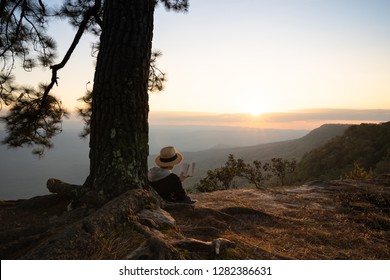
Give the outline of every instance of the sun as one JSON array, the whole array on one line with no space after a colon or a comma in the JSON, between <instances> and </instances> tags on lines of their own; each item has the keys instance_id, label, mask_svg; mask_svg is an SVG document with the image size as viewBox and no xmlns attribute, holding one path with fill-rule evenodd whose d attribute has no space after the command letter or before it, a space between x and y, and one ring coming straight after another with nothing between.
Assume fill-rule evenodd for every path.
<instances>
[{"instance_id":1,"label":"sun","mask_svg":"<svg viewBox=\"0 0 390 280\"><path fill-rule=\"evenodd\" d=\"M247 107L246 112L252 115L253 116L258 116L265 112L264 107L263 109L260 105L256 104L249 104Z\"/></svg>"}]
</instances>

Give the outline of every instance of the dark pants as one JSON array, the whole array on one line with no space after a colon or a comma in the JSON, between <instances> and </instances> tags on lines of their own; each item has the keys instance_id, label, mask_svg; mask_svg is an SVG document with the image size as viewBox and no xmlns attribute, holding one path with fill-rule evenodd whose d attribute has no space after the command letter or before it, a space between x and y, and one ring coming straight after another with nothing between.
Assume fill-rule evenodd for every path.
<instances>
[{"instance_id":1,"label":"dark pants","mask_svg":"<svg viewBox=\"0 0 390 280\"><path fill-rule=\"evenodd\" d=\"M197 201L192 200L187 194L186 196L182 201L178 201L178 203L183 203L192 204L196 202Z\"/></svg>"}]
</instances>

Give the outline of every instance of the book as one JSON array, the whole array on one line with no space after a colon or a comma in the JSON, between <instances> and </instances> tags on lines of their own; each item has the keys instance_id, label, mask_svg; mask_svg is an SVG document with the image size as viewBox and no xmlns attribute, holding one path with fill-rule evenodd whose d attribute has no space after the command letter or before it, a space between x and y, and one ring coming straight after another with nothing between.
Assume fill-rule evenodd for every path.
<instances>
[{"instance_id":1,"label":"book","mask_svg":"<svg viewBox=\"0 0 390 280\"><path fill-rule=\"evenodd\" d=\"M188 177L192 177L194 173L195 165L195 163L193 162L191 163L184 163L182 164L180 174L182 174L184 176Z\"/></svg>"}]
</instances>

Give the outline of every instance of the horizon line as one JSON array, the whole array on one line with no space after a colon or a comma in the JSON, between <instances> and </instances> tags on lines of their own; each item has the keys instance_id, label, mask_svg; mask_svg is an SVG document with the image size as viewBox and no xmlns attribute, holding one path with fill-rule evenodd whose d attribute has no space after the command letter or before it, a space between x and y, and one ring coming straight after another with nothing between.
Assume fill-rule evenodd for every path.
<instances>
[{"instance_id":1,"label":"horizon line","mask_svg":"<svg viewBox=\"0 0 390 280\"><path fill-rule=\"evenodd\" d=\"M250 128L254 128L295 129L303 129L308 130L316 128L324 124L345 124L378 123L390 121L390 109L364 109L342 108L306 108L286 111L265 112L258 114L252 114L248 112L217 112L173 111L153 110L149 112L149 125L181 126L237 127ZM70 117L63 122L82 122L82 119L76 114L78 113L74 111L69 113ZM0 116L5 115L8 110L4 109L0 112Z\"/></svg>"}]
</instances>

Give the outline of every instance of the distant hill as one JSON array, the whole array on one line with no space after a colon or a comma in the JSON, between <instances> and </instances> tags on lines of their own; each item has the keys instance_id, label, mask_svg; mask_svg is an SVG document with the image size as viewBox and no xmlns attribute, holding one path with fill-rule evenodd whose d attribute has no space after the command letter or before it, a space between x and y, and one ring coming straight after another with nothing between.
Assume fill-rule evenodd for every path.
<instances>
[{"instance_id":1,"label":"distant hill","mask_svg":"<svg viewBox=\"0 0 390 280\"><path fill-rule=\"evenodd\" d=\"M350 125L344 124L325 124L314 130L302 137L294 140L290 140L271 143L252 146L244 147L210 149L198 152L190 152L184 153L185 161L192 161L196 162L196 176L185 181L185 185L190 186L206 175L207 170L213 169L223 165L226 161L229 154L233 154L237 158L242 158L247 162L251 162L254 160L259 160L263 162L268 161L274 157L280 157L286 159L301 159L305 154L314 149L323 145L333 138L342 135L344 132Z\"/></svg>"},{"instance_id":2,"label":"distant hill","mask_svg":"<svg viewBox=\"0 0 390 280\"><path fill-rule=\"evenodd\" d=\"M43 158L39 158L31 154L31 147L24 148L12 149L0 144L0 200L5 199L9 199L28 198L34 196L47 194L46 182L50 177L58 178L69 183L78 184L83 184L89 171L88 152L88 140L80 140L78 135L81 130L81 126L74 127L65 122L64 127L64 132L54 139L54 148L46 152ZM4 140L5 132L0 130L0 140Z\"/></svg>"},{"instance_id":3,"label":"distant hill","mask_svg":"<svg viewBox=\"0 0 390 280\"><path fill-rule=\"evenodd\" d=\"M306 155L302 159L298 166L298 180L303 181L314 179L337 179L346 172L351 170L356 162L367 171L372 170L375 174L390 173L390 122L379 124L363 124L350 126L343 135L335 138L326 144L311 151Z\"/></svg>"},{"instance_id":4,"label":"distant hill","mask_svg":"<svg viewBox=\"0 0 390 280\"><path fill-rule=\"evenodd\" d=\"M174 145L179 151L188 152L194 152L217 148L215 149L249 146L287 140L295 139L307 134L309 130L283 129L267 129L257 128L237 127L205 126L171 126L159 125L157 126L151 126L149 138L150 152L153 155L159 152L160 148L165 146Z\"/></svg>"}]
</instances>

